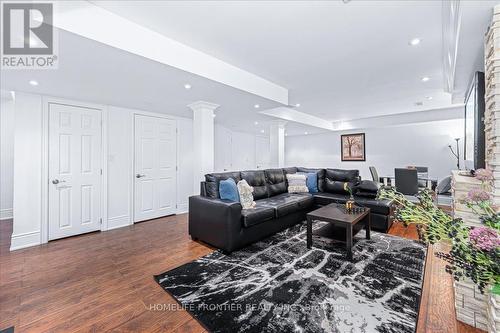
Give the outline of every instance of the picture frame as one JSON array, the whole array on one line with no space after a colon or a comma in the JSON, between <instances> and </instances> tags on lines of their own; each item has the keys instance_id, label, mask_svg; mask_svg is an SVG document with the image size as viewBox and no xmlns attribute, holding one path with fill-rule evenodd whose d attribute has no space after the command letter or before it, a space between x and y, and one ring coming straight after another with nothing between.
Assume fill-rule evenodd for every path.
<instances>
[{"instance_id":1,"label":"picture frame","mask_svg":"<svg viewBox=\"0 0 500 333\"><path fill-rule=\"evenodd\" d=\"M353 133L351 134L347 134L341 135L341 161L366 161L366 154L365 133Z\"/></svg>"}]
</instances>

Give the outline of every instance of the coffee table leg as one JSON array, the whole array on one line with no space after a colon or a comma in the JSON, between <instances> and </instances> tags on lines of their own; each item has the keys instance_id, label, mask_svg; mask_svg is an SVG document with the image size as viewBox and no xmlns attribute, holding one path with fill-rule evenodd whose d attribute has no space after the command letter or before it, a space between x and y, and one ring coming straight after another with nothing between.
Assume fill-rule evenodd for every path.
<instances>
[{"instance_id":1,"label":"coffee table leg","mask_svg":"<svg viewBox=\"0 0 500 333\"><path fill-rule=\"evenodd\" d=\"M309 250L312 246L312 219L308 217L307 218L307 248L309 248Z\"/></svg>"},{"instance_id":2,"label":"coffee table leg","mask_svg":"<svg viewBox=\"0 0 500 333\"><path fill-rule=\"evenodd\" d=\"M371 238L370 231L371 233L371 217L369 213L366 218L365 227L366 235L366 239L370 240Z\"/></svg>"},{"instance_id":3,"label":"coffee table leg","mask_svg":"<svg viewBox=\"0 0 500 333\"><path fill-rule=\"evenodd\" d=\"M348 260L352 260L352 248L353 242L352 229L352 225L348 225L350 226L346 226L346 242L347 256Z\"/></svg>"}]
</instances>

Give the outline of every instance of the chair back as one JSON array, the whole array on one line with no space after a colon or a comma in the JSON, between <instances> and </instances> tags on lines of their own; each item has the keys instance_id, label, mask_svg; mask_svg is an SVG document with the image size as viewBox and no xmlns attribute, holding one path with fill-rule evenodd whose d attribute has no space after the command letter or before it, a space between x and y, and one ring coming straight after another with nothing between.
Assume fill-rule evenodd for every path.
<instances>
[{"instance_id":1,"label":"chair back","mask_svg":"<svg viewBox=\"0 0 500 333\"><path fill-rule=\"evenodd\" d=\"M372 178L374 182L379 183L380 181L378 173L375 167L374 166L370 166L369 168Z\"/></svg>"},{"instance_id":2,"label":"chair back","mask_svg":"<svg viewBox=\"0 0 500 333\"><path fill-rule=\"evenodd\" d=\"M418 178L417 169L397 168L395 170L395 176L396 190L401 193L405 195L416 195L418 192Z\"/></svg>"}]
</instances>

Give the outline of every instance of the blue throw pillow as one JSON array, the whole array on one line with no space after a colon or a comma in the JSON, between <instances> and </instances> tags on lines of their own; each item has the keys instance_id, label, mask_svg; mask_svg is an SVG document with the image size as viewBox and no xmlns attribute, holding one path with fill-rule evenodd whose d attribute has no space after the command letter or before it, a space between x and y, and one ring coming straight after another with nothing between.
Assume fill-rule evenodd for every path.
<instances>
[{"instance_id":1,"label":"blue throw pillow","mask_svg":"<svg viewBox=\"0 0 500 333\"><path fill-rule=\"evenodd\" d=\"M308 188L310 193L317 193L318 191L318 184L317 173L313 172L311 173L307 173L307 177L306 184Z\"/></svg>"},{"instance_id":2,"label":"blue throw pillow","mask_svg":"<svg viewBox=\"0 0 500 333\"><path fill-rule=\"evenodd\" d=\"M236 183L233 178L231 178L224 180L220 181L219 185L219 189L220 197L223 200L228 200L236 202L240 202L239 194L238 191Z\"/></svg>"}]
</instances>

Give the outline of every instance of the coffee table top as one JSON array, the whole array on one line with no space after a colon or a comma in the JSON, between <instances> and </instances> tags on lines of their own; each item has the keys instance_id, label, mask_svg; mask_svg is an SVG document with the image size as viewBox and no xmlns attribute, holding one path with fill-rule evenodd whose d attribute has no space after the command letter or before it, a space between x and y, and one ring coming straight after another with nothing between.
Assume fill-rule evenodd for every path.
<instances>
[{"instance_id":1,"label":"coffee table top","mask_svg":"<svg viewBox=\"0 0 500 333\"><path fill-rule=\"evenodd\" d=\"M328 222L333 222L349 224L356 224L370 213L370 209L365 207L365 211L360 213L350 214L345 213L343 209L341 204L333 203L317 209L307 214L308 218L316 219Z\"/></svg>"}]
</instances>

